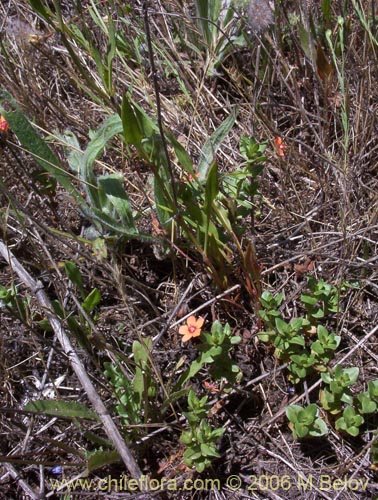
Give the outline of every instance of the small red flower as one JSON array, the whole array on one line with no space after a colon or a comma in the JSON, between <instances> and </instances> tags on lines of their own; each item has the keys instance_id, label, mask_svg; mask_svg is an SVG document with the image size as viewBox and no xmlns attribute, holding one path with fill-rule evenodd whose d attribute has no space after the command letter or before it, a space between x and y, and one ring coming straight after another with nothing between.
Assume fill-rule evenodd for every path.
<instances>
[{"instance_id":1,"label":"small red flower","mask_svg":"<svg viewBox=\"0 0 378 500\"><path fill-rule=\"evenodd\" d=\"M201 334L201 330L204 322L204 318L200 317L197 320L195 316L190 316L187 320L186 325L182 325L179 329L179 334L183 336L182 341L185 342L191 339L192 338L197 337Z\"/></svg>"},{"instance_id":2,"label":"small red flower","mask_svg":"<svg viewBox=\"0 0 378 500\"><path fill-rule=\"evenodd\" d=\"M284 157L285 155L285 150L287 146L283 143L283 141L281 137L275 137L275 139L274 139L278 154L280 155L278 156Z\"/></svg>"},{"instance_id":3,"label":"small red flower","mask_svg":"<svg viewBox=\"0 0 378 500\"><path fill-rule=\"evenodd\" d=\"M7 133L9 129L9 125L5 118L1 115L0 116L0 132L1 134L5 134Z\"/></svg>"}]
</instances>

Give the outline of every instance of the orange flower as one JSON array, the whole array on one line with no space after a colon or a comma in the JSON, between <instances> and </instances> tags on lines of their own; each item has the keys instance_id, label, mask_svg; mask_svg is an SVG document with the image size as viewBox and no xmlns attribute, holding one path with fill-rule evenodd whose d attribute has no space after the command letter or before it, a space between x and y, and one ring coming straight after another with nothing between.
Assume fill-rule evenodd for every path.
<instances>
[{"instance_id":1,"label":"orange flower","mask_svg":"<svg viewBox=\"0 0 378 500\"><path fill-rule=\"evenodd\" d=\"M6 134L8 132L9 126L9 125L5 118L1 115L0 116L0 133L2 133Z\"/></svg>"},{"instance_id":2,"label":"orange flower","mask_svg":"<svg viewBox=\"0 0 378 500\"><path fill-rule=\"evenodd\" d=\"M285 154L284 150L286 149L286 145L283 142L282 138L280 137L275 137L274 142L275 140L275 143L279 156L283 157Z\"/></svg>"},{"instance_id":3,"label":"orange flower","mask_svg":"<svg viewBox=\"0 0 378 500\"><path fill-rule=\"evenodd\" d=\"M215 393L220 392L220 391L216 385L210 383L206 381L203 384L204 388L209 391Z\"/></svg>"},{"instance_id":4,"label":"orange flower","mask_svg":"<svg viewBox=\"0 0 378 500\"><path fill-rule=\"evenodd\" d=\"M195 316L189 316L191 317L187 318L186 325L182 325L179 329L179 334L183 336L182 341L185 342L191 339L191 338L198 337L201 333L201 329L203 325L204 321L204 318L200 317L197 320Z\"/></svg>"}]
</instances>

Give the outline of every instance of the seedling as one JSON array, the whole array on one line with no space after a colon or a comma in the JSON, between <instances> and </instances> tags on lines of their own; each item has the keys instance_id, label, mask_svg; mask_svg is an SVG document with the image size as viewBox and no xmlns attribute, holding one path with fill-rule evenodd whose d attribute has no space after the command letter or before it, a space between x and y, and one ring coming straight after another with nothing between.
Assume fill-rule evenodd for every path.
<instances>
[{"instance_id":1,"label":"seedling","mask_svg":"<svg viewBox=\"0 0 378 500\"><path fill-rule=\"evenodd\" d=\"M278 317L275 320L275 326L278 333L273 342L277 349L275 353L279 359L285 359L293 354L299 354L305 345L305 341L303 335L302 336L303 330L302 330L304 319L302 318L296 318L287 323Z\"/></svg>"},{"instance_id":2,"label":"seedling","mask_svg":"<svg viewBox=\"0 0 378 500\"><path fill-rule=\"evenodd\" d=\"M343 402L340 394L335 394L331 392L326 388L325 388L319 392L319 398L323 409L334 415L340 413L342 408ZM351 393L349 395L352 401Z\"/></svg>"},{"instance_id":3,"label":"seedling","mask_svg":"<svg viewBox=\"0 0 378 500\"><path fill-rule=\"evenodd\" d=\"M284 297L284 293L282 292L274 296L267 290L261 294L260 301L263 309L259 311L259 315L263 321L266 328L274 329L275 325L275 319L281 316L279 309ZM261 337L265 334L260 334L259 337L264 342L270 339L265 340Z\"/></svg>"},{"instance_id":4,"label":"seedling","mask_svg":"<svg viewBox=\"0 0 378 500\"><path fill-rule=\"evenodd\" d=\"M378 402L378 380L373 380L368 383L368 389L369 395L372 400L376 402Z\"/></svg>"},{"instance_id":5,"label":"seedling","mask_svg":"<svg viewBox=\"0 0 378 500\"><path fill-rule=\"evenodd\" d=\"M317 280L310 276L308 279L308 284L311 293L301 295L301 301L304 305L306 309L308 319L311 324L317 324L318 321L331 313L335 313L339 312L339 293L337 288L321 280Z\"/></svg>"},{"instance_id":6,"label":"seedling","mask_svg":"<svg viewBox=\"0 0 378 500\"><path fill-rule=\"evenodd\" d=\"M358 394L355 400L355 406L359 414L368 414L373 413L375 412L377 408L377 404L373 401L372 400L368 391Z\"/></svg>"},{"instance_id":7,"label":"seedling","mask_svg":"<svg viewBox=\"0 0 378 500\"><path fill-rule=\"evenodd\" d=\"M190 467L194 467L198 472L202 472L211 465L214 458L219 458L220 454L218 453L216 443L226 430L224 428L220 428L212 430L210 425L205 420L201 420L199 426L183 432L179 440L188 447L187 448L183 455L184 463Z\"/></svg>"},{"instance_id":8,"label":"seedling","mask_svg":"<svg viewBox=\"0 0 378 500\"><path fill-rule=\"evenodd\" d=\"M327 329L323 326L319 325L317 329L317 340L311 344L311 354L315 357L316 361L315 368L319 371L326 371L327 369L326 365L328 364L333 355L333 353L338 347L341 341L341 337L333 333L328 333Z\"/></svg>"},{"instance_id":9,"label":"seedling","mask_svg":"<svg viewBox=\"0 0 378 500\"><path fill-rule=\"evenodd\" d=\"M293 433L294 439L301 439L309 436L314 437L320 437L327 434L328 430L326 424L319 416L319 409L315 404L311 404L305 408L298 405L291 405L286 408L286 414L290 422L289 426Z\"/></svg>"},{"instance_id":10,"label":"seedling","mask_svg":"<svg viewBox=\"0 0 378 500\"><path fill-rule=\"evenodd\" d=\"M336 421L335 426L336 430L341 430L353 436L358 436L359 432L359 428L364 422L364 418L356 412L352 406L347 406L344 410L342 416Z\"/></svg>"},{"instance_id":11,"label":"seedling","mask_svg":"<svg viewBox=\"0 0 378 500\"><path fill-rule=\"evenodd\" d=\"M329 385L330 390L333 394L337 394L341 395L341 400L348 404L352 402L350 398L349 393L347 389L357 381L359 373L359 367L343 368L338 364L335 369L327 373L322 373L321 377L323 381Z\"/></svg>"},{"instance_id":12,"label":"seedling","mask_svg":"<svg viewBox=\"0 0 378 500\"><path fill-rule=\"evenodd\" d=\"M27 323L30 319L32 317L32 313L30 307L30 298L26 297L27 298L22 297L14 283L8 288L0 285L0 309L5 306L10 312L18 317L23 323Z\"/></svg>"},{"instance_id":13,"label":"seedling","mask_svg":"<svg viewBox=\"0 0 378 500\"><path fill-rule=\"evenodd\" d=\"M290 356L291 362L287 370L290 372L289 378L292 383L295 384L299 383L301 379L306 378L312 370L312 368L315 362L315 357L306 352L302 354L294 354Z\"/></svg>"}]
</instances>

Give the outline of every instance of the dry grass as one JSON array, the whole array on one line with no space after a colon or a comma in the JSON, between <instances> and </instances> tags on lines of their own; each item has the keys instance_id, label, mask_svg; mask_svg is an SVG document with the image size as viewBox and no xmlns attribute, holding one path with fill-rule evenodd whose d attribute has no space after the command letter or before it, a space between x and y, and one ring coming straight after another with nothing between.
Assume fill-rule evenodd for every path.
<instances>
[{"instance_id":1,"label":"dry grass","mask_svg":"<svg viewBox=\"0 0 378 500\"><path fill-rule=\"evenodd\" d=\"M206 51L193 4L171 0L151 3L149 19L164 123L197 162L204 142L237 105L239 110L237 122L217 153L219 172L233 172L242 161L237 144L243 134L268 142L267 163L260 181L259 215L245 221L244 243L253 240L261 270L262 287L275 293L285 289L284 314L289 318L296 316L307 270L337 287L346 281L360 283L343 297L343 312L333 325L344 339L334 361L359 367L362 386L377 376L377 347L373 334L378 318L377 288L378 182L377 178L378 124L377 21L371 22L371 33L363 26L355 7L360 2L347 2L344 53L337 37L338 2L327 27L319 2L281 2L276 5L273 26L265 31L250 31L242 48L233 39L242 20L237 16L217 34L232 43L230 52L216 65L217 45ZM377 474L370 466L369 452L374 435L371 429L353 440L333 431L323 440L301 443L293 440L283 410L294 397L304 401L316 396L311 386L317 378L298 388L294 396L287 392L288 381L271 350L257 341L259 325L236 258L229 283L235 289L221 298L201 259L177 243L175 253L161 259L157 246L138 241L107 240L107 256L86 242L88 225L71 196L60 187L47 194L34 174L37 166L11 133L0 149L0 184L2 239L31 275L42 282L48 296L76 315L79 301L61 266L64 260L78 263L87 293L96 286L102 295L88 349L73 339L78 354L100 398L112 409L115 397L103 373L103 361L122 359L125 373L131 378L134 368L130 354L133 341L148 337L157 338L150 360L158 392L159 418L139 427L128 444L143 472L154 477L198 477L182 468L181 419L184 401L160 411L182 356L187 364L196 357L193 347L182 345L176 330L180 320L194 310L206 317L208 326L215 318L228 323L243 340L233 354L244 374L243 383L223 399L214 392L212 423L227 428L219 450L222 456L207 473L197 476L224 479L231 474L243 475L244 487L238 491L196 492L197 498L271 498L342 499L375 498ZM92 50L70 32L69 42L77 57L76 64L61 36L37 16L25 0L0 4L1 54L0 89L9 91L69 169L60 133L70 129L84 147L92 132L109 115L120 110L122 94L131 88L134 98L152 117L157 117L155 85L145 40L142 2L97 4L103 27L88 12L95 2L60 2L67 27L77 25L103 56L107 51L106 15L111 16L119 35L119 51L114 63L111 89L106 89ZM25 402L43 397L92 403L53 333L39 327L45 315L42 306L3 259L0 264L1 284L8 288L15 279L19 298L31 301L21 322L19 311L0 308L1 448L0 488L5 498L34 498L45 489L46 498L75 498L49 495L51 466L63 464L69 479L86 467L86 452L97 448L84 432L91 431L104 438L101 424L22 414ZM122 172L133 208L144 212L139 222L144 231L157 231L150 213L153 202L152 173L147 164L116 138L96 163L96 173ZM321 477L345 477L368 481L367 493L318 489ZM253 477L288 475L293 486L290 491L254 488ZM299 25L319 27L318 44L305 54ZM322 28L330 27L339 69L344 56L344 95ZM92 472L95 482L109 474L116 478L124 469L117 463ZM298 488L298 477L311 478L316 486L305 491ZM279 156L273 142L278 135L286 145L285 156ZM85 498L121 498L116 494L88 493ZM182 493L166 492L166 498L193 498ZM202 376L196 383L197 394L205 393ZM372 16L370 5L365 4L364 16ZM64 375L60 387L52 384ZM115 424L120 425L120 418L113 412ZM182 167L174 165L178 177Z\"/></svg>"}]
</instances>

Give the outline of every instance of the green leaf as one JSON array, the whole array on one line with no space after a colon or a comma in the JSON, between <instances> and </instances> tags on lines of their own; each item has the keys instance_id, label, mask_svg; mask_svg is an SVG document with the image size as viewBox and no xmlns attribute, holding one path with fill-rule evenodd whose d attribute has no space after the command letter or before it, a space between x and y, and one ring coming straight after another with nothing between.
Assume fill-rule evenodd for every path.
<instances>
[{"instance_id":1,"label":"green leaf","mask_svg":"<svg viewBox=\"0 0 378 500\"><path fill-rule=\"evenodd\" d=\"M67 275L70 280L78 289L80 293L83 298L85 297L85 292L83 286L82 278L79 270L76 264L72 262L68 261L64 261L64 268Z\"/></svg>"},{"instance_id":2,"label":"green leaf","mask_svg":"<svg viewBox=\"0 0 378 500\"><path fill-rule=\"evenodd\" d=\"M105 121L93 135L88 145L82 158L82 162L80 168L80 177L90 200L91 206L102 212L102 206L99 195L96 177L94 171L94 164L99 155L104 151L105 147L111 138L123 131L122 124L120 117L116 114L114 114Z\"/></svg>"},{"instance_id":3,"label":"green leaf","mask_svg":"<svg viewBox=\"0 0 378 500\"><path fill-rule=\"evenodd\" d=\"M219 458L220 456L220 455L216 450L214 445L210 445L206 443L202 443L201 446L201 451L203 456L208 457L215 457Z\"/></svg>"},{"instance_id":4,"label":"green leaf","mask_svg":"<svg viewBox=\"0 0 378 500\"><path fill-rule=\"evenodd\" d=\"M302 413L300 415L299 420L303 423L307 425L311 425L313 423L318 412L318 408L315 404L311 404L304 408Z\"/></svg>"},{"instance_id":5,"label":"green leaf","mask_svg":"<svg viewBox=\"0 0 378 500\"><path fill-rule=\"evenodd\" d=\"M131 104L131 102L126 94L122 98L121 117L124 135L125 138L128 143L134 145L141 153L141 144L142 140L145 136L142 132L142 128L139 122L135 111Z\"/></svg>"},{"instance_id":6,"label":"green leaf","mask_svg":"<svg viewBox=\"0 0 378 500\"><path fill-rule=\"evenodd\" d=\"M120 456L118 452L114 450L97 450L91 453L88 459L87 464L87 468L89 472L96 470L106 465L112 464L121 461Z\"/></svg>"},{"instance_id":7,"label":"green leaf","mask_svg":"<svg viewBox=\"0 0 378 500\"><path fill-rule=\"evenodd\" d=\"M49 400L30 401L25 407L25 410L30 411L35 411L42 414L59 417L74 418L80 418L98 421L100 420L96 412L77 402L72 401L68 402Z\"/></svg>"},{"instance_id":8,"label":"green leaf","mask_svg":"<svg viewBox=\"0 0 378 500\"><path fill-rule=\"evenodd\" d=\"M297 423L294 428L296 436L300 439L307 436L309 433L309 429L307 425L301 423Z\"/></svg>"},{"instance_id":9,"label":"green leaf","mask_svg":"<svg viewBox=\"0 0 378 500\"><path fill-rule=\"evenodd\" d=\"M123 176L116 173L98 177L98 185L103 192L107 200L115 209L123 225L126 226L127 230L137 232L134 222L131 205L128 197L122 185Z\"/></svg>"},{"instance_id":10,"label":"green leaf","mask_svg":"<svg viewBox=\"0 0 378 500\"><path fill-rule=\"evenodd\" d=\"M205 221L205 236L204 251L207 256L208 252L208 248L209 236L212 236L216 241L218 238L218 233L215 226L213 224L210 226L211 219L212 205L217 195L219 190L218 183L218 175L217 164L215 161L210 168L207 175L205 193L204 209Z\"/></svg>"},{"instance_id":11,"label":"green leaf","mask_svg":"<svg viewBox=\"0 0 378 500\"><path fill-rule=\"evenodd\" d=\"M312 40L311 34L308 29L306 29L300 22L297 24L298 28L300 45L307 58L312 61L315 56L316 56L316 48ZM311 44L312 46L312 51L311 48Z\"/></svg>"},{"instance_id":12,"label":"green leaf","mask_svg":"<svg viewBox=\"0 0 378 500\"><path fill-rule=\"evenodd\" d=\"M277 317L276 319L275 317L275 325L277 330L280 334L285 336L288 332L289 325L283 320L281 318Z\"/></svg>"},{"instance_id":13,"label":"green leaf","mask_svg":"<svg viewBox=\"0 0 378 500\"><path fill-rule=\"evenodd\" d=\"M202 149L200 157L198 166L199 178L200 181L207 179L208 171L211 166L214 162L215 155L221 144L232 128L236 120L238 111L235 107L230 114L218 128L205 143Z\"/></svg>"},{"instance_id":14,"label":"green leaf","mask_svg":"<svg viewBox=\"0 0 378 500\"><path fill-rule=\"evenodd\" d=\"M378 400L378 380L373 380L368 383L368 391L370 395L371 398L376 401Z\"/></svg>"},{"instance_id":15,"label":"green leaf","mask_svg":"<svg viewBox=\"0 0 378 500\"><path fill-rule=\"evenodd\" d=\"M309 431L310 436L315 437L320 437L325 435L328 434L328 428L324 420L319 417L315 420L313 428Z\"/></svg>"},{"instance_id":16,"label":"green leaf","mask_svg":"<svg viewBox=\"0 0 378 500\"><path fill-rule=\"evenodd\" d=\"M83 309L88 313L91 313L99 303L101 300L101 295L100 291L96 288L94 288L87 296L82 304Z\"/></svg>"},{"instance_id":17,"label":"green leaf","mask_svg":"<svg viewBox=\"0 0 378 500\"><path fill-rule=\"evenodd\" d=\"M298 419L299 412L303 410L303 409L301 406L293 404L286 407L285 411L286 415L290 422L295 423L299 420Z\"/></svg>"},{"instance_id":18,"label":"green leaf","mask_svg":"<svg viewBox=\"0 0 378 500\"><path fill-rule=\"evenodd\" d=\"M364 392L357 395L357 404L359 407L359 412L363 414L367 414L375 412L377 408L377 406L375 402L370 399L370 395L369 392Z\"/></svg>"},{"instance_id":19,"label":"green leaf","mask_svg":"<svg viewBox=\"0 0 378 500\"><path fill-rule=\"evenodd\" d=\"M315 297L307 295L301 295L301 302L306 305L313 306L318 302L318 299Z\"/></svg>"},{"instance_id":20,"label":"green leaf","mask_svg":"<svg viewBox=\"0 0 378 500\"><path fill-rule=\"evenodd\" d=\"M218 172L217 163L213 162L208 172L206 181L205 198L205 208L207 213L209 217L209 212L212 204L218 194L219 190L218 181Z\"/></svg>"},{"instance_id":21,"label":"green leaf","mask_svg":"<svg viewBox=\"0 0 378 500\"><path fill-rule=\"evenodd\" d=\"M50 24L51 24L51 15L52 15L51 11L46 9L42 1L40 0L29 0L29 2L34 11L35 11L44 19Z\"/></svg>"}]
</instances>

